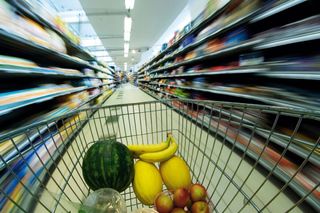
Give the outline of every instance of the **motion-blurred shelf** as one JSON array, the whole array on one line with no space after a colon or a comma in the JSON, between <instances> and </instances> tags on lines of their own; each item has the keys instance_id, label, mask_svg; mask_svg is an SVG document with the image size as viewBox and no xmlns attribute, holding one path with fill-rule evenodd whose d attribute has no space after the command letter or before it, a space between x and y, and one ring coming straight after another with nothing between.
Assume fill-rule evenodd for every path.
<instances>
[{"instance_id":1,"label":"motion-blurred shelf","mask_svg":"<svg viewBox=\"0 0 320 213\"><path fill-rule=\"evenodd\" d=\"M149 73L150 74L166 70L171 69L177 68L178 67L195 63L202 61L203 61L216 58L221 57L232 54L236 54L242 51L248 50L250 49L263 40L261 39L255 39L257 40L253 40L247 41L237 45L232 45L234 46L224 48L215 52L214 52L201 56L191 59L180 62L164 67L154 70Z\"/></svg>"}]
</instances>

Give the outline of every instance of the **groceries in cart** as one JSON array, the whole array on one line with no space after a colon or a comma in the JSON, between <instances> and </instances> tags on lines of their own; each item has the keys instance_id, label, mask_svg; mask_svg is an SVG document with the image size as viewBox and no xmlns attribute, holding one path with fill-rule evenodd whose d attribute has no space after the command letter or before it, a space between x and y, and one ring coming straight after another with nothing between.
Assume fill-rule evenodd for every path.
<instances>
[{"instance_id":1,"label":"groceries in cart","mask_svg":"<svg viewBox=\"0 0 320 213\"><path fill-rule=\"evenodd\" d=\"M119 193L125 191L132 182L134 194L143 205L154 206L159 213L182 212L188 211L195 212L211 212L213 206L207 196L207 192L205 187L199 184L192 184L191 179L191 174L188 166L184 159L175 155L178 145L173 136L168 134L167 140L160 143L152 144L131 144L127 146L119 142L114 138L107 139L96 142L88 149L83 160L82 168L84 180L92 190L96 190L85 201L81 210L83 212L126 212L122 205L122 199ZM102 199L98 197L107 197L110 199ZM118 200L115 205L114 200ZM165 191L163 185L165 185L166 190ZM134 164L134 157L136 159Z\"/></svg>"}]
</instances>

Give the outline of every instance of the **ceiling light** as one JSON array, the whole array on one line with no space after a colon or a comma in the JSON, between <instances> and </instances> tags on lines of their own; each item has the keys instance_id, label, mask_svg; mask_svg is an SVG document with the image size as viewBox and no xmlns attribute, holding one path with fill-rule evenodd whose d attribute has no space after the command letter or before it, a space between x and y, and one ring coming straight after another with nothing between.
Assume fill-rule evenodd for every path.
<instances>
[{"instance_id":1,"label":"ceiling light","mask_svg":"<svg viewBox=\"0 0 320 213\"><path fill-rule=\"evenodd\" d=\"M127 63L124 63L124 71L127 71Z\"/></svg>"},{"instance_id":2,"label":"ceiling light","mask_svg":"<svg viewBox=\"0 0 320 213\"><path fill-rule=\"evenodd\" d=\"M125 53L129 53L129 44L130 43L126 42L124 44L124 51Z\"/></svg>"},{"instance_id":3,"label":"ceiling light","mask_svg":"<svg viewBox=\"0 0 320 213\"><path fill-rule=\"evenodd\" d=\"M130 32L124 32L124 41L129 42L130 40Z\"/></svg>"},{"instance_id":4,"label":"ceiling light","mask_svg":"<svg viewBox=\"0 0 320 213\"><path fill-rule=\"evenodd\" d=\"M133 61L134 61L134 58L130 59Z\"/></svg>"},{"instance_id":5,"label":"ceiling light","mask_svg":"<svg viewBox=\"0 0 320 213\"><path fill-rule=\"evenodd\" d=\"M134 4L135 0L125 0L125 6L127 10L132 10L134 8Z\"/></svg>"},{"instance_id":6,"label":"ceiling light","mask_svg":"<svg viewBox=\"0 0 320 213\"><path fill-rule=\"evenodd\" d=\"M135 54L136 52L135 48L134 50L133 48L132 53Z\"/></svg>"},{"instance_id":7,"label":"ceiling light","mask_svg":"<svg viewBox=\"0 0 320 213\"><path fill-rule=\"evenodd\" d=\"M125 59L126 58L128 57L128 53L125 52L124 55Z\"/></svg>"},{"instance_id":8,"label":"ceiling light","mask_svg":"<svg viewBox=\"0 0 320 213\"><path fill-rule=\"evenodd\" d=\"M130 33L131 32L132 22L132 18L128 16L125 16L124 23L124 32Z\"/></svg>"}]
</instances>

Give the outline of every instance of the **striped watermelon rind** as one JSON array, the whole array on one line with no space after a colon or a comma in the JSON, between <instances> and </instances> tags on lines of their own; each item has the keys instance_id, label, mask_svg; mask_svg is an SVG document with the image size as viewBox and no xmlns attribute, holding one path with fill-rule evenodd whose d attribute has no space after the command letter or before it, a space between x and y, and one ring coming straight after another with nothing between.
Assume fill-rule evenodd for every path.
<instances>
[{"instance_id":1,"label":"striped watermelon rind","mask_svg":"<svg viewBox=\"0 0 320 213\"><path fill-rule=\"evenodd\" d=\"M112 140L105 141L99 141L95 143L89 148L84 157L82 167L83 176L85 181L90 188L90 189L95 190L102 188L112 188L120 192L121 192L128 188L133 179L134 175L134 164L133 157L131 153L127 147L123 144Z\"/></svg>"}]
</instances>

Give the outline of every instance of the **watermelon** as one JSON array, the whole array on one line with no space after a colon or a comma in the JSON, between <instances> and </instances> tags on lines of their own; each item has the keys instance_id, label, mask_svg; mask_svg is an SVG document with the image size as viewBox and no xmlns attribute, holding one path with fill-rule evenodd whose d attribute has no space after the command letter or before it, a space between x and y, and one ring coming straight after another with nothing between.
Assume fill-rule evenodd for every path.
<instances>
[{"instance_id":1,"label":"watermelon","mask_svg":"<svg viewBox=\"0 0 320 213\"><path fill-rule=\"evenodd\" d=\"M114 140L107 140L105 141L99 141L95 143L89 148L84 157L82 167L83 176L85 181L90 188L90 189L95 190L102 188L112 188L120 192L121 192L128 188L133 179L134 175L134 163L132 154L129 150L125 145Z\"/></svg>"}]
</instances>

